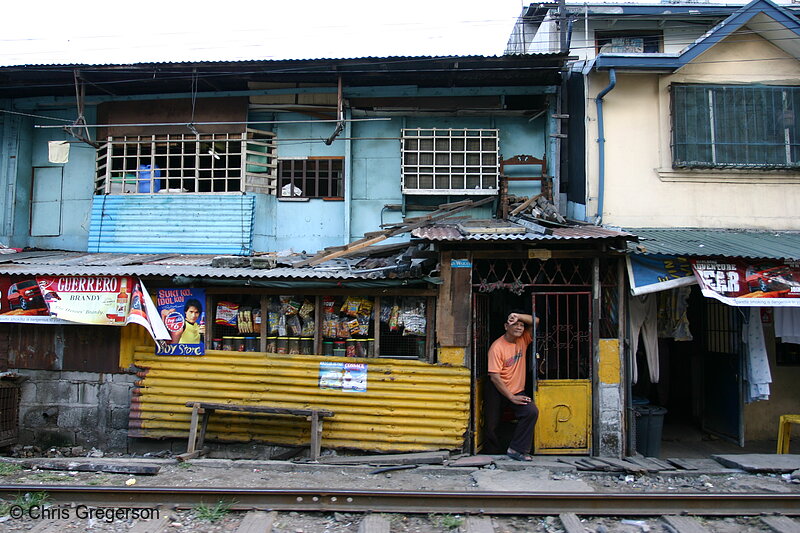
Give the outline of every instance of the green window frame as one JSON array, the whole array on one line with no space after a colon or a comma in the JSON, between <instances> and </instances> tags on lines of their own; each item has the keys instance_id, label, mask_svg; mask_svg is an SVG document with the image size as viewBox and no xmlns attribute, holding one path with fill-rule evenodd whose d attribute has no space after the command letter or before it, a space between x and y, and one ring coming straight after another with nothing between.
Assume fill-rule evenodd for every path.
<instances>
[{"instance_id":1,"label":"green window frame","mask_svg":"<svg viewBox=\"0 0 800 533\"><path fill-rule=\"evenodd\" d=\"M800 87L790 86L677 84L672 84L671 89L672 141L673 168L726 168L767 170L800 168L800 134L794 111L800 109Z\"/></svg>"}]
</instances>

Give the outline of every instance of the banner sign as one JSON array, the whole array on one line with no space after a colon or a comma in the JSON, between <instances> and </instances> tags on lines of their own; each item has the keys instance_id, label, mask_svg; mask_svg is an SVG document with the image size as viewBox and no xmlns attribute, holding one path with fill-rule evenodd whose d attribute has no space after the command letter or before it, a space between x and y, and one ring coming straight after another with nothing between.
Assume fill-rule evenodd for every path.
<instances>
[{"instance_id":1,"label":"banner sign","mask_svg":"<svg viewBox=\"0 0 800 533\"><path fill-rule=\"evenodd\" d=\"M0 277L0 321L24 323L73 323L122 326L131 323L141 324L156 341L170 337L160 320L150 321L150 317L158 317L157 311L140 280L129 277L107 276L44 276L35 278L18 278Z\"/></svg>"},{"instance_id":2,"label":"banner sign","mask_svg":"<svg viewBox=\"0 0 800 533\"><path fill-rule=\"evenodd\" d=\"M344 363L323 361L319 363L319 389L336 390L347 392L366 392L367 388L367 364L363 363Z\"/></svg>"},{"instance_id":3,"label":"banner sign","mask_svg":"<svg viewBox=\"0 0 800 533\"><path fill-rule=\"evenodd\" d=\"M157 289L156 294L156 301L158 312L169 334L169 340L165 343L161 343L156 350L157 355L204 355L205 315L203 307L205 300L205 289L195 288L172 288L170 289Z\"/></svg>"},{"instance_id":4,"label":"banner sign","mask_svg":"<svg viewBox=\"0 0 800 533\"><path fill-rule=\"evenodd\" d=\"M695 275L704 295L733 306L784 307L789 306L800 306L800 261L761 261L753 262L730 258L725 260L693 259L692 264Z\"/></svg>"},{"instance_id":5,"label":"banner sign","mask_svg":"<svg viewBox=\"0 0 800 533\"><path fill-rule=\"evenodd\" d=\"M697 283L693 272L691 263L685 258L676 256L655 254L651 255L632 255L627 257L627 267L632 295L640 295L690 285Z\"/></svg>"}]
</instances>

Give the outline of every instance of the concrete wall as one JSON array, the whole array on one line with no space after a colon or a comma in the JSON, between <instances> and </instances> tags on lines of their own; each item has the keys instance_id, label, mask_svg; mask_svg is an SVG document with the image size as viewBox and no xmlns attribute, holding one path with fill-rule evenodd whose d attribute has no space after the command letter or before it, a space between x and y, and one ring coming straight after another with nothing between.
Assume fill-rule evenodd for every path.
<instances>
[{"instance_id":1,"label":"concrete wall","mask_svg":"<svg viewBox=\"0 0 800 533\"><path fill-rule=\"evenodd\" d=\"M786 414L797 414L800 410L800 389L796 386L800 379L800 366L777 366L774 347L774 324L763 324L766 344L769 351L769 359L772 381L770 388L770 401L760 401L746 404L744 410L744 425L746 441L753 440L773 440L777 438L779 416ZM800 443L796 442L792 447L793 453L800 453ZM795 436L794 441L800 440Z\"/></svg>"},{"instance_id":2,"label":"concrete wall","mask_svg":"<svg viewBox=\"0 0 800 533\"><path fill-rule=\"evenodd\" d=\"M732 35L676 73L669 75L617 73L617 86L604 97L606 155L603 223L625 227L695 227L799 230L800 226L795 207L800 201L800 173L722 170L673 170L671 164L669 87L671 83L734 83L795 84L800 77L800 63L758 36L749 33ZM594 104L587 107L587 177L588 215L596 214L599 182L597 113ZM608 85L608 73L592 73L588 91L591 105L596 94Z\"/></svg>"},{"instance_id":3,"label":"concrete wall","mask_svg":"<svg viewBox=\"0 0 800 533\"><path fill-rule=\"evenodd\" d=\"M104 451L128 452L128 420L131 389L136 378L135 374L119 374L33 370L17 370L18 373L29 378L22 383L21 391L19 443L23 445L36 445L43 449L52 446L83 446L87 448L95 447Z\"/></svg>"}]
</instances>

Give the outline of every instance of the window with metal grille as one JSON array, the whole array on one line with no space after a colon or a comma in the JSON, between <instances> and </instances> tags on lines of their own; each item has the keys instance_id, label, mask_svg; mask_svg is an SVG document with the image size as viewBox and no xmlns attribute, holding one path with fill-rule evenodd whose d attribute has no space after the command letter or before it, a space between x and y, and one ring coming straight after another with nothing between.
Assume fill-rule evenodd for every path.
<instances>
[{"instance_id":1,"label":"window with metal grille","mask_svg":"<svg viewBox=\"0 0 800 533\"><path fill-rule=\"evenodd\" d=\"M95 194L152 193L219 193L249 191L275 194L275 146L273 133L249 129L245 133L163 134L136 136L111 137L97 150L96 167Z\"/></svg>"},{"instance_id":2,"label":"window with metal grille","mask_svg":"<svg viewBox=\"0 0 800 533\"><path fill-rule=\"evenodd\" d=\"M403 129L401 140L402 160L401 177L403 194L461 194L465 195L478 194L496 194L498 187L499 161L499 131L495 129L418 129Z\"/></svg>"},{"instance_id":3,"label":"window with metal grille","mask_svg":"<svg viewBox=\"0 0 800 533\"><path fill-rule=\"evenodd\" d=\"M278 161L278 178L279 184L278 197L327 198L343 198L343 158L308 158L306 159L282 159Z\"/></svg>"},{"instance_id":4,"label":"window with metal grille","mask_svg":"<svg viewBox=\"0 0 800 533\"><path fill-rule=\"evenodd\" d=\"M770 86L676 85L671 86L672 104L672 135L673 167L678 168L709 168L776 169L800 167L800 147L798 143L798 128L795 118L795 109L800 109L800 87Z\"/></svg>"},{"instance_id":5,"label":"window with metal grille","mask_svg":"<svg viewBox=\"0 0 800 533\"><path fill-rule=\"evenodd\" d=\"M657 53L661 52L661 45L663 38L661 31L645 30L628 30L630 31L603 32L601 31L595 32L596 48L596 53Z\"/></svg>"}]
</instances>

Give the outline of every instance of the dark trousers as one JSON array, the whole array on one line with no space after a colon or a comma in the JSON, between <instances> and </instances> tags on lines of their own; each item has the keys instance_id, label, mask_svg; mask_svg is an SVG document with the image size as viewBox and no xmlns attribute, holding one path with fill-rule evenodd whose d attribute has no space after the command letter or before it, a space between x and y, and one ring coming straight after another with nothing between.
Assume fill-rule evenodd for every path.
<instances>
[{"instance_id":1,"label":"dark trousers","mask_svg":"<svg viewBox=\"0 0 800 533\"><path fill-rule=\"evenodd\" d=\"M503 410L507 407L511 407L515 415L517 422L514 434L508 447L520 453L530 453L533 441L534 428L538 418L539 412L535 403L519 405L513 403L503 396L488 378L484 388L484 435L485 449L490 453L506 453L499 440L497 434L497 429L502 417Z\"/></svg>"}]
</instances>

